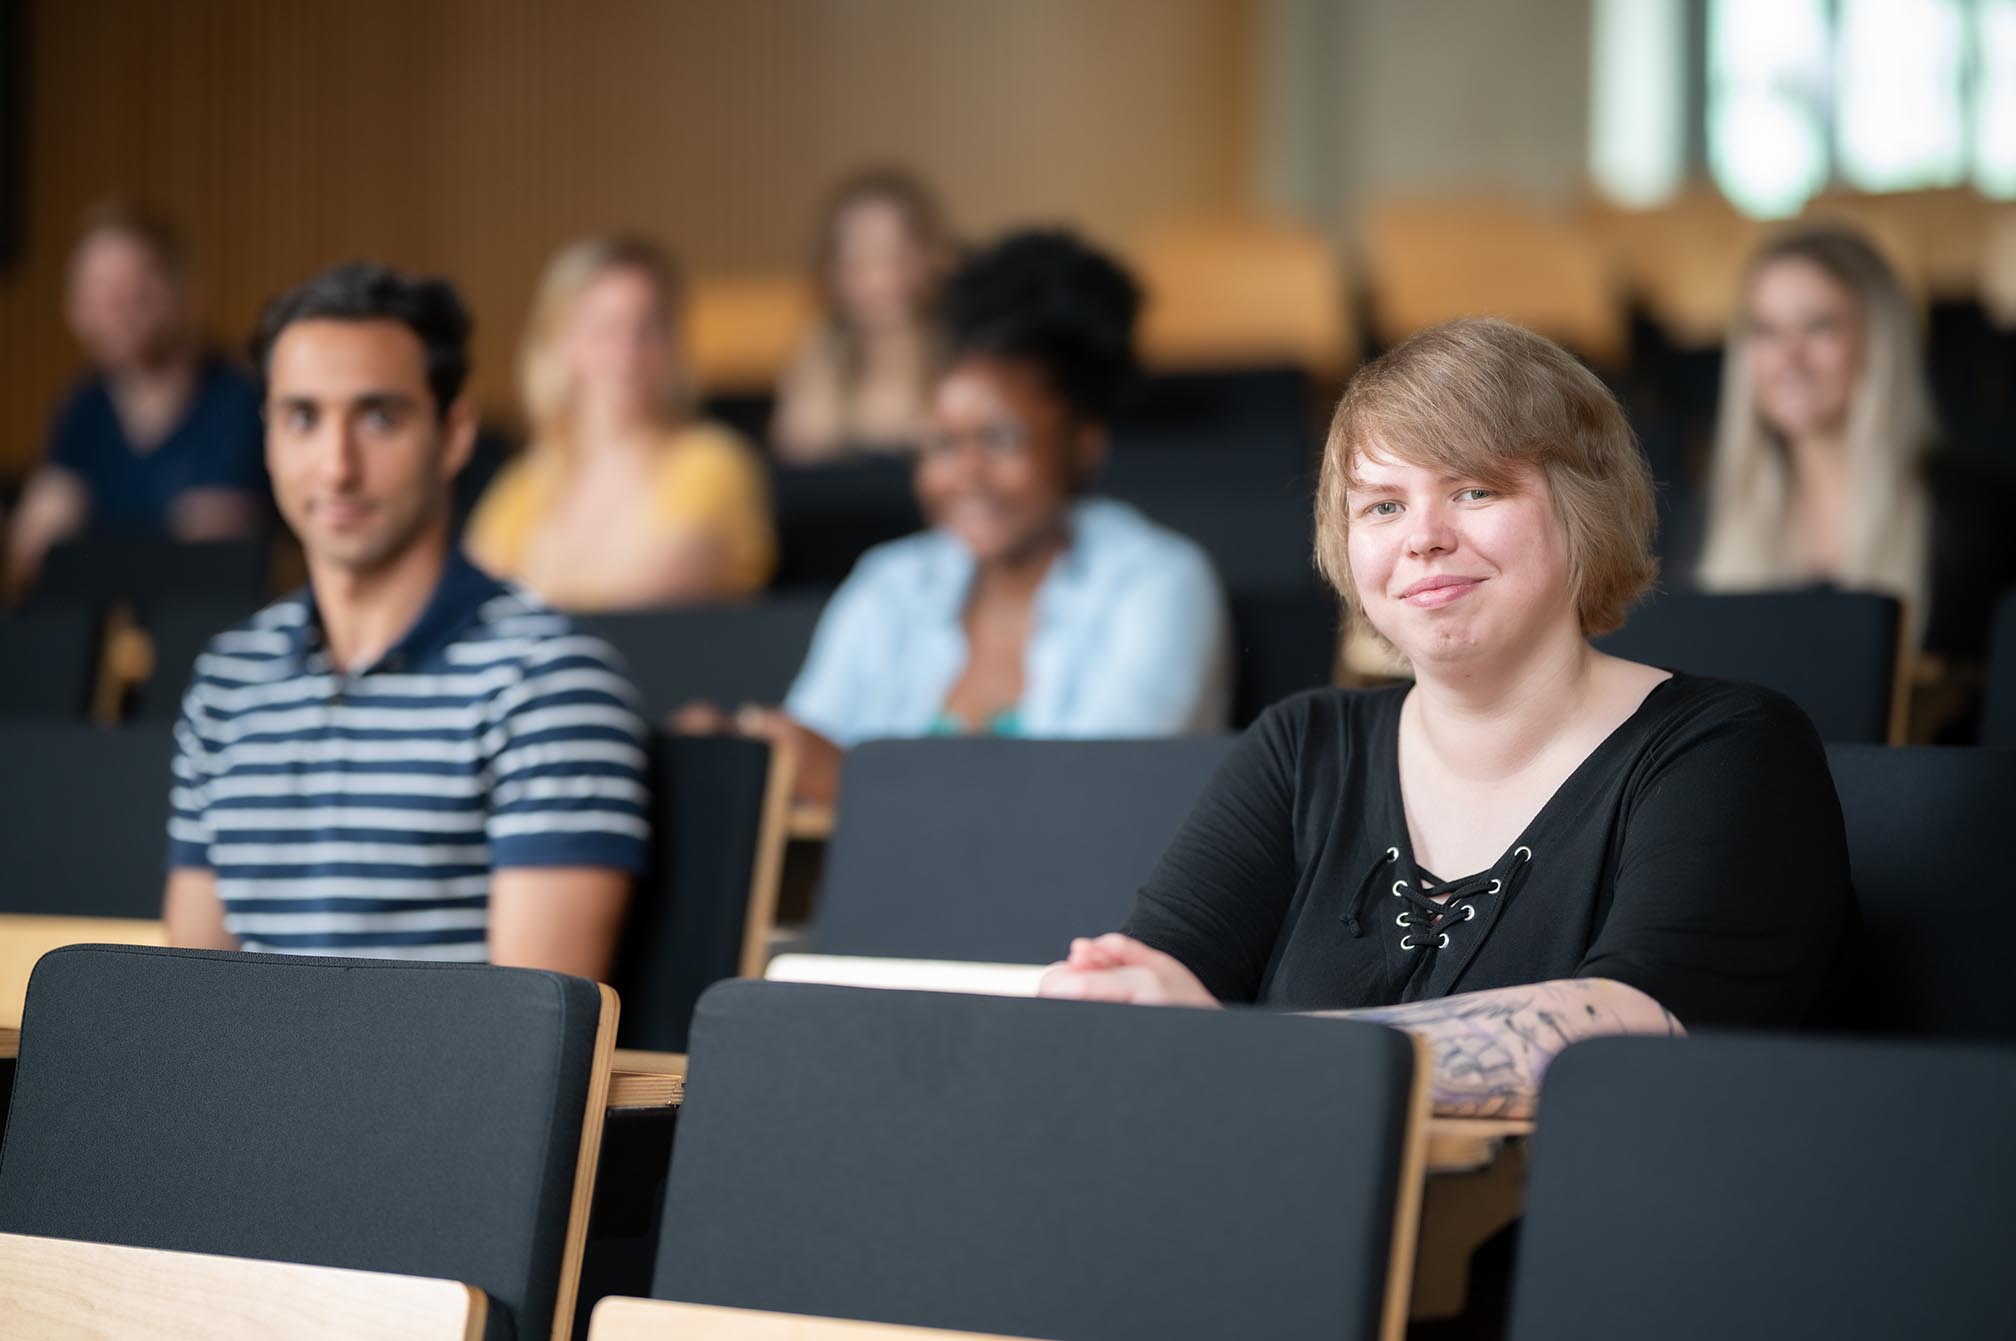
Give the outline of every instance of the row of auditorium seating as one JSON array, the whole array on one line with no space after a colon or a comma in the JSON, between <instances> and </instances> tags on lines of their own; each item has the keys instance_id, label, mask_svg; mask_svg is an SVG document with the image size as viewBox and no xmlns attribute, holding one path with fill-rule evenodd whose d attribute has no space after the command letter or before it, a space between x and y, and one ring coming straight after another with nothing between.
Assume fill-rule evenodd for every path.
<instances>
[{"instance_id":1,"label":"row of auditorium seating","mask_svg":"<svg viewBox=\"0 0 2016 1341\"><path fill-rule=\"evenodd\" d=\"M1116 928L1160 854L1231 745L1228 737L1145 741L1053 742L941 739L871 742L849 753L813 917L797 949L819 956L1015 965L1047 963L1074 937ZM1832 746L1829 754L1847 822L1852 869L1867 934L1844 1024L1933 1035L2014 1037L2006 1013L1994 1008L1993 940L1954 934L1987 911L1998 857L1992 844L2016 784L2016 754L2006 750ZM765 744L740 739L660 737L653 751L654 863L639 887L613 982L625 998L624 1045L672 1052L684 1048L694 999L714 980L763 972L773 927L786 831L786 782ZM40 948L97 935L156 939L170 739L160 726L106 731L67 725L0 725L0 755L31 765L0 771L0 844L11 856L9 878L0 885L0 942L26 937L30 948L0 955L18 976ZM20 977L0 982L0 1025L19 998ZM124 919L96 933L91 918Z\"/></svg>"},{"instance_id":2,"label":"row of auditorium seating","mask_svg":"<svg viewBox=\"0 0 2016 1341\"><path fill-rule=\"evenodd\" d=\"M51 551L25 606L0 615L0 717L91 717L104 721L173 717L197 654L211 636L248 616L268 599L272 548L262 539L185 543L151 535L105 534L58 544Z\"/></svg>"},{"instance_id":3,"label":"row of auditorium seating","mask_svg":"<svg viewBox=\"0 0 2016 1341\"><path fill-rule=\"evenodd\" d=\"M173 720L196 659L208 638L247 615L249 609L235 602L190 597L157 604L141 629L115 621L111 636L90 606L56 604L0 619L0 718ZM805 656L827 595L822 591L785 591L756 602L582 617L582 624L621 652L649 713L655 718L697 699L733 704L781 701ZM1248 723L1267 705L1294 692L1330 683L1339 635L1336 599L1313 587L1300 591L1235 593L1230 602L1234 643L1235 721ZM118 712L100 712L108 679L121 687L109 695Z\"/></svg>"},{"instance_id":4,"label":"row of auditorium seating","mask_svg":"<svg viewBox=\"0 0 2016 1341\"><path fill-rule=\"evenodd\" d=\"M1312 386L1331 391L1354 364L1429 324L1481 313L1500 314L1560 341L1593 362L1624 396L1663 485L1684 490L1700 478L1719 387L1719 357L1749 256L1779 225L1745 218L1715 191L1703 189L1656 209L1631 211L1591 203L1564 211L1494 196L1390 200L1369 207L1357 232L1361 282L1328 241L1263 219L1175 230L1182 240L1143 249L1150 298L1143 344L1153 375L1140 405L1115 427L1119 447L1206 443L1250 452L1256 444L1284 445L1307 457ZM1871 236L1927 308L1928 368L1949 446L2004 458L2016 412L2005 371L2016 357L2016 211L1962 190L1816 199L1804 221L1844 221ZM773 386L808 315L801 279L701 281L691 319L702 383L716 390L712 408L761 442L768 431Z\"/></svg>"},{"instance_id":5,"label":"row of auditorium seating","mask_svg":"<svg viewBox=\"0 0 2016 1341\"><path fill-rule=\"evenodd\" d=\"M126 542L108 548L98 573L147 573L143 582L104 577L95 589L79 580L44 596L29 610L0 618L0 718L171 719L202 643L250 609L249 588L265 570L259 546L160 546L141 556ZM1695 673L1765 684L1798 702L1829 742L1902 742L1910 662L1900 654L1904 614L1894 599L1817 590L1755 595L1658 594L1599 645L1617 655ZM806 652L827 592L809 588L778 591L756 602L593 616L583 622L622 653L649 713L657 717L695 699L734 704L780 701ZM1331 681L1336 660L1338 611L1334 599L1309 581L1305 557L1300 581L1275 585L1233 565L1271 539L1285 569L1288 552L1306 553L1306 538L1260 510L1244 514L1235 501L1198 505L1197 530L1223 525L1218 539L1238 580L1228 580L1234 640L1235 725L1245 725L1272 701ZM1984 744L2016 741L2016 593L1998 611L1984 724ZM829 540L850 534L845 524L822 528ZM109 606L120 613L108 626L101 613ZM874 502L852 515L872 520ZM94 545L65 547L81 555Z\"/></svg>"},{"instance_id":6,"label":"row of auditorium seating","mask_svg":"<svg viewBox=\"0 0 2016 1341\"><path fill-rule=\"evenodd\" d=\"M1232 1336L1397 1341L1405 1322L1432 1137L1423 1046L1378 1026L1250 1012L1191 1012L738 981L703 998L642 1292L702 1310L601 1303L590 1338L901 1338L901 1333L816 1325L815 1316L1052 1339L1189 1341ZM615 996L579 978L471 966L352 964L111 947L70 947L44 959L31 989L0 1163L0 1294L34 1335L81 1335L85 1317L147 1335L360 1335L423 1338L580 1337L596 1299L581 1283L610 1094ZM2016 1230L2015 1163L1994 1125L2016 1100L2016 1071L2005 1048L1707 1035L1586 1042L1558 1059L1542 1087L1509 1334L1517 1341L1595 1338L2006 1337L2013 1316L1999 1255Z\"/></svg>"},{"instance_id":7,"label":"row of auditorium seating","mask_svg":"<svg viewBox=\"0 0 2016 1341\"><path fill-rule=\"evenodd\" d=\"M697 699L731 705L780 702L806 655L823 602L821 595L783 594L756 603L583 617L582 626L608 641L622 657L648 713L657 718ZM1229 601L1233 639L1234 721L1246 725L1268 705L1294 693L1330 683L1338 641L1338 607L1335 597L1312 589L1298 593L1235 593Z\"/></svg>"},{"instance_id":8,"label":"row of auditorium seating","mask_svg":"<svg viewBox=\"0 0 2016 1341\"><path fill-rule=\"evenodd\" d=\"M1170 434L1148 442L1119 438L1103 470L1098 492L1137 507L1147 516L1195 540L1210 555L1226 587L1233 592L1305 592L1320 585L1311 557L1315 478L1314 443L1306 423L1296 427L1280 421L1272 427L1256 424L1224 433ZM858 556L870 546L914 533L923 526L906 461L873 459L830 465L776 470L772 486L781 557L773 585L782 588L831 588L844 580Z\"/></svg>"},{"instance_id":9,"label":"row of auditorium seating","mask_svg":"<svg viewBox=\"0 0 2016 1341\"><path fill-rule=\"evenodd\" d=\"M815 914L801 948L818 955L1036 965L1054 959L1071 937L1113 929L1125 919L1137 890L1231 744L1225 738L1151 742L1061 742L935 741L870 743L850 755ZM1999 824L2016 789L2016 750L1836 745L1828 756L1842 804L1864 935L1837 1022L1844 1028L1926 1036L2016 1040L2016 1025L1997 1007L1993 950L1977 941L1956 941L1952 928L1989 910Z\"/></svg>"},{"instance_id":10,"label":"row of auditorium seating","mask_svg":"<svg viewBox=\"0 0 2016 1341\"><path fill-rule=\"evenodd\" d=\"M1718 343L1727 329L1748 256L1779 224L1746 218L1713 189L1696 188L1661 207L1630 211L1591 201L1563 208L1500 195L1450 195L1373 200L1355 221L1351 257L1308 226L1263 217L1202 220L1162 228L1127 253L1149 293L1141 341L1147 363L1160 371L1291 363L1328 379L1351 367L1366 347L1389 345L1427 325L1478 312L1495 312L1552 337L1603 366L1620 367L1631 349L1629 313L1645 311L1666 340L1690 350ZM1916 295L1930 303L1968 303L2006 330L2016 326L2016 208L1963 189L1822 197L1810 203L1801 221L1842 221L1872 236ZM802 275L703 277L694 284L690 346L703 385L737 391L774 385L813 314L813 293Z\"/></svg>"},{"instance_id":11,"label":"row of auditorium seating","mask_svg":"<svg viewBox=\"0 0 2016 1341\"><path fill-rule=\"evenodd\" d=\"M63 723L0 723L0 815L0 849L9 853L9 873L0 884L0 1026L18 1011L26 972L38 952L70 940L101 938L158 942L172 736L163 723L136 724L111 731ZM651 752L654 844L650 868L640 880L613 980L626 997L625 1046L675 1050L683 1046L694 1001L707 983L762 970L775 913L789 782L766 743L733 738L660 738Z\"/></svg>"}]
</instances>

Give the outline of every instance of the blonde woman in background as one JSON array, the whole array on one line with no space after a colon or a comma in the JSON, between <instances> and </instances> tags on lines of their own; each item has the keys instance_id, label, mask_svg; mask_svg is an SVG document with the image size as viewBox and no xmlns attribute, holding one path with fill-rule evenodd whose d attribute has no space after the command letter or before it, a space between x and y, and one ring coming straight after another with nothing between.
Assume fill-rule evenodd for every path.
<instances>
[{"instance_id":1,"label":"blonde woman in background","mask_svg":"<svg viewBox=\"0 0 2016 1341\"><path fill-rule=\"evenodd\" d=\"M912 178L887 170L860 174L839 187L823 217L816 264L824 314L818 327L802 345L780 384L772 437L777 454L789 463L812 464L854 453L912 450L922 431L929 391L940 360L932 310L953 253L940 211L929 193Z\"/></svg>"},{"instance_id":2,"label":"blonde woman in background","mask_svg":"<svg viewBox=\"0 0 2016 1341\"><path fill-rule=\"evenodd\" d=\"M1703 589L1737 591L1824 584L1889 593L1904 601L1923 649L1965 657L1981 654L1995 597L2016 577L2009 484L1988 467L1936 450L1938 431L1925 376L1918 313L1893 270L1869 241L1843 228L1795 231L1765 246L1753 262L1727 348L1703 548L1694 574Z\"/></svg>"},{"instance_id":3,"label":"blonde woman in background","mask_svg":"<svg viewBox=\"0 0 2016 1341\"><path fill-rule=\"evenodd\" d=\"M611 236L575 243L552 260L538 290L521 354L521 387L532 433L528 450L490 485L471 520L467 543L472 558L496 575L520 581L550 604L572 610L610 609L743 596L762 588L774 564L775 544L765 471L757 454L728 428L691 419L691 387L679 336L680 281L670 260L653 243Z\"/></svg>"}]
</instances>

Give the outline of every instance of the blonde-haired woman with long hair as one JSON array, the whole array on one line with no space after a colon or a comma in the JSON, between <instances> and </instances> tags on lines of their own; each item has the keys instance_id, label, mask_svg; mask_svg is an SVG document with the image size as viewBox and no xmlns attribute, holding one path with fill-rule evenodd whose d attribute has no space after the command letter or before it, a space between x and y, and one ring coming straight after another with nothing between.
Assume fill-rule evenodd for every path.
<instances>
[{"instance_id":1,"label":"blonde-haired woman with long hair","mask_svg":"<svg viewBox=\"0 0 2016 1341\"><path fill-rule=\"evenodd\" d=\"M529 450L489 487L470 522L467 544L473 558L493 573L520 581L554 606L571 609L609 609L741 596L761 588L774 565L775 545L765 470L753 449L725 427L692 419L692 388L679 337L680 280L670 259L649 241L604 236L572 244L553 258L539 286L521 351L520 382L531 433Z\"/></svg>"},{"instance_id":2,"label":"blonde-haired woman with long hair","mask_svg":"<svg viewBox=\"0 0 2016 1341\"><path fill-rule=\"evenodd\" d=\"M1994 516L2008 489L1986 473L1937 451L1938 429L1924 370L1919 316L1913 300L1881 253L1860 235L1836 225L1798 230L1767 243L1752 261L1727 348L1698 584L1708 590L1754 590L1822 583L1892 594L1904 602L1921 646L1933 651L1979 652L1995 592L2016 574L2007 549L1992 533L2016 518Z\"/></svg>"}]
</instances>

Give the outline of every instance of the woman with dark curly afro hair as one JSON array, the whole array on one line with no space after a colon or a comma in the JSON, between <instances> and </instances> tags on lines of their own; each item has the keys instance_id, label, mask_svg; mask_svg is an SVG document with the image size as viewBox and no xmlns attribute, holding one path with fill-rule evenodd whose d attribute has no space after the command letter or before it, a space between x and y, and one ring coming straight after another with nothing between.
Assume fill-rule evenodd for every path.
<instances>
[{"instance_id":1,"label":"woman with dark curly afro hair","mask_svg":"<svg viewBox=\"0 0 2016 1341\"><path fill-rule=\"evenodd\" d=\"M933 734L984 734L1058 738L1162 735L1225 729L1229 702L1229 628L1217 576L1200 548L1121 503L1092 495L1116 403L1135 371L1132 339L1141 291L1118 264L1064 232L1009 235L950 276L941 307L946 363L933 389L914 485L931 529L864 554L825 612L807 660L780 711L745 707L730 721L704 704L680 714L687 729L733 728L794 743L799 757L799 794L808 800L832 797L842 750L860 740Z\"/></svg>"}]
</instances>

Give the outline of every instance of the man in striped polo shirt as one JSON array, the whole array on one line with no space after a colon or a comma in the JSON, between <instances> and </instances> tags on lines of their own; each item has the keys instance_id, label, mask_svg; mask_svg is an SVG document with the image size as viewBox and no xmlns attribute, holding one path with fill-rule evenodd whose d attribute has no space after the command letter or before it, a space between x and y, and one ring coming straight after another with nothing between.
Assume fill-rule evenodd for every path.
<instances>
[{"instance_id":1,"label":"man in striped polo shirt","mask_svg":"<svg viewBox=\"0 0 2016 1341\"><path fill-rule=\"evenodd\" d=\"M473 447L475 416L466 396L468 318L450 286L356 263L326 271L267 305L253 347L265 387L266 459L281 512L305 549L310 585L214 640L198 662L177 730L165 919L171 944L284 952L484 960L607 977L633 876L643 868L648 843L643 725L608 649L532 599L474 569L451 543L451 483Z\"/></svg>"}]
</instances>

